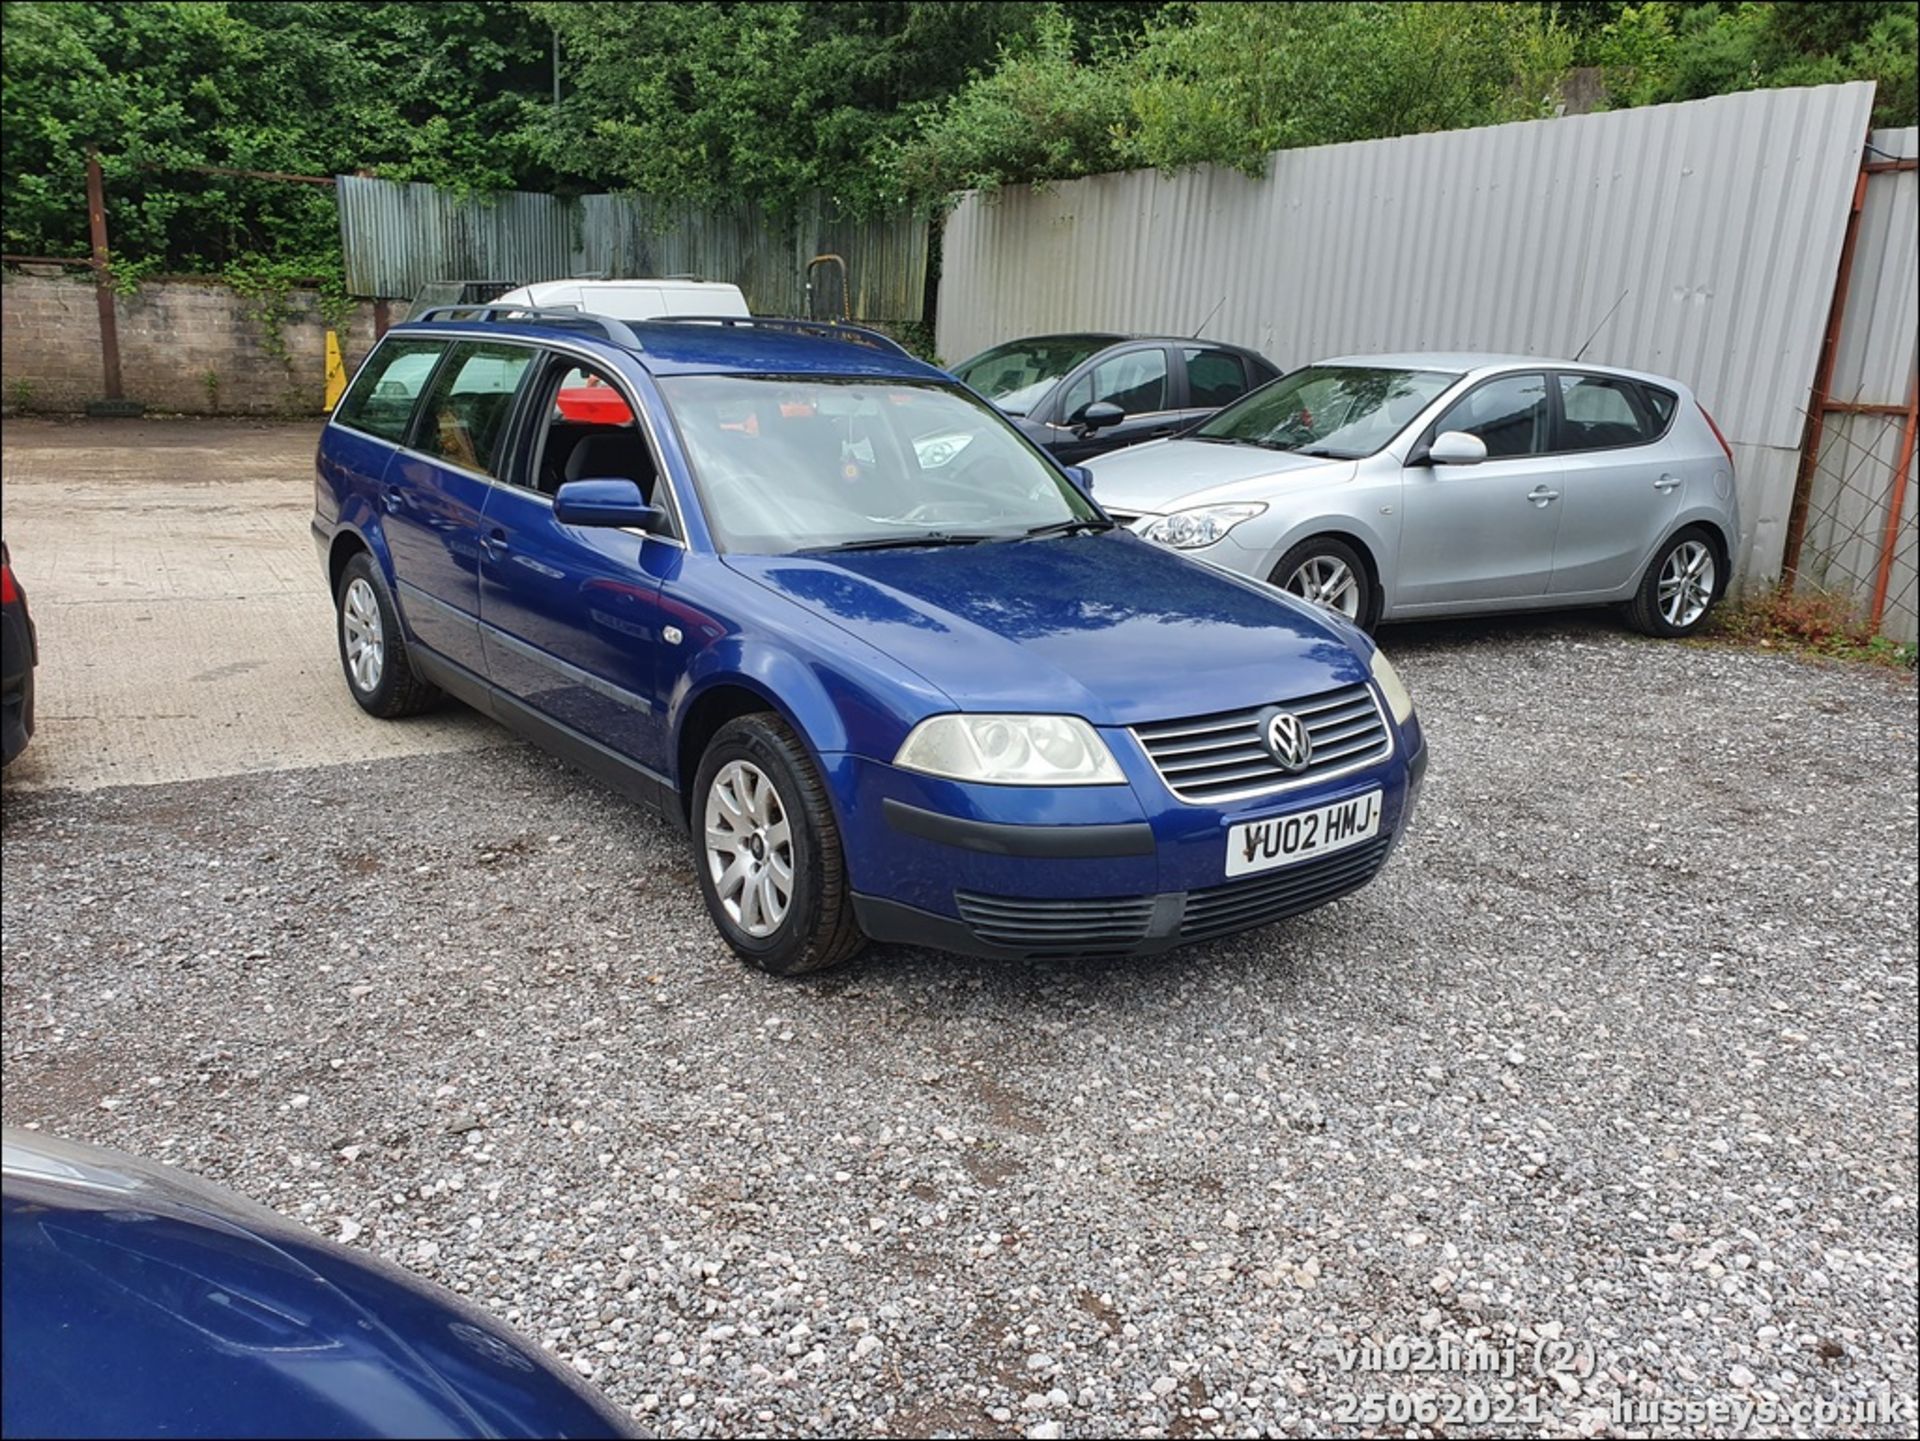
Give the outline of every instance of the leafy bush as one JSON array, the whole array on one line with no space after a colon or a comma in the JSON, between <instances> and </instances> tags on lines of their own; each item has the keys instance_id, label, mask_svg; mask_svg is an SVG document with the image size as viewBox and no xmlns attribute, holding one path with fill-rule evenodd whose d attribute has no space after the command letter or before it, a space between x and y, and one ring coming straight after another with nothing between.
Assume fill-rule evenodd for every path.
<instances>
[{"instance_id":1,"label":"leafy bush","mask_svg":"<svg viewBox=\"0 0 1920 1441\"><path fill-rule=\"evenodd\" d=\"M1817 589L1791 590L1776 588L1755 591L1713 612L1702 634L1715 638L1766 648L1911 668L1916 666L1916 647L1873 634L1855 601L1845 595Z\"/></svg>"}]
</instances>

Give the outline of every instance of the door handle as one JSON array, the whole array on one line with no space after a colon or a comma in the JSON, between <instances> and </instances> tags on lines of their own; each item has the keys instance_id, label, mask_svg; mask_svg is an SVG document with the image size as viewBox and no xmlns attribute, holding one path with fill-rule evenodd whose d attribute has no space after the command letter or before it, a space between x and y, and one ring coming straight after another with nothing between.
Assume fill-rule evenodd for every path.
<instances>
[{"instance_id":1,"label":"door handle","mask_svg":"<svg viewBox=\"0 0 1920 1441\"><path fill-rule=\"evenodd\" d=\"M1680 479L1670 474L1662 474L1653 484L1655 489L1663 493L1668 493L1679 487L1682 483Z\"/></svg>"},{"instance_id":2,"label":"door handle","mask_svg":"<svg viewBox=\"0 0 1920 1441\"><path fill-rule=\"evenodd\" d=\"M481 538L480 545L490 559L498 559L508 551L509 544L503 531L496 530Z\"/></svg>"},{"instance_id":3,"label":"door handle","mask_svg":"<svg viewBox=\"0 0 1920 1441\"><path fill-rule=\"evenodd\" d=\"M383 504L386 511L391 514L397 514L403 507L403 493L396 487L386 489L383 498Z\"/></svg>"},{"instance_id":4,"label":"door handle","mask_svg":"<svg viewBox=\"0 0 1920 1441\"><path fill-rule=\"evenodd\" d=\"M1527 495L1527 499L1538 508L1542 508L1558 498L1560 494L1557 490L1553 490L1542 485L1537 487Z\"/></svg>"}]
</instances>

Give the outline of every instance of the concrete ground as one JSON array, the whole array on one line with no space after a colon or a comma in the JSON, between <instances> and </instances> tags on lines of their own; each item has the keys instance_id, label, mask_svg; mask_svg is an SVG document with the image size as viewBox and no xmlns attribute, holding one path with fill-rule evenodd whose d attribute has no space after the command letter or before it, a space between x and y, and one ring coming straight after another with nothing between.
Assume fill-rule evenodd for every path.
<instances>
[{"instance_id":1,"label":"concrete ground","mask_svg":"<svg viewBox=\"0 0 1920 1441\"><path fill-rule=\"evenodd\" d=\"M37 736L6 776L7 787L91 789L457 750L500 740L497 729L459 708L401 727L367 726L341 683L331 604L308 534L318 425L186 420L64 422L20 417L6 423L0 520L38 629L44 662L37 678Z\"/></svg>"},{"instance_id":2,"label":"concrete ground","mask_svg":"<svg viewBox=\"0 0 1920 1441\"><path fill-rule=\"evenodd\" d=\"M41 731L3 783L4 1120L178 1164L466 1294L588 1375L649 1434L683 1436L1914 1435L1920 1293L1917 1227L1916 718L1912 676L1633 637L1605 614L1401 628L1382 638L1418 701L1434 756L1420 818L1378 881L1284 925L1151 959L1007 965L889 947L801 984L742 968L707 922L683 836L458 707L399 724L370 721L347 701L305 523L313 426L10 424L0 516L43 632Z\"/></svg>"}]
</instances>

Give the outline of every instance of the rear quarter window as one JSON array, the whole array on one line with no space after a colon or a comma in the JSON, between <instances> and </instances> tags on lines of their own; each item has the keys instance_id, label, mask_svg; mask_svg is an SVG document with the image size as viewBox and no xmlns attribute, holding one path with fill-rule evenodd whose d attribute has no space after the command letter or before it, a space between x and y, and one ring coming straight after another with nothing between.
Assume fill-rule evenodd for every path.
<instances>
[{"instance_id":1,"label":"rear quarter window","mask_svg":"<svg viewBox=\"0 0 1920 1441\"><path fill-rule=\"evenodd\" d=\"M394 340L382 346L361 370L335 411L334 419L341 424L393 443L401 443L420 395L445 349L445 342L430 340Z\"/></svg>"},{"instance_id":2,"label":"rear quarter window","mask_svg":"<svg viewBox=\"0 0 1920 1441\"><path fill-rule=\"evenodd\" d=\"M1657 429L1663 432L1669 425L1677 408L1677 396L1673 393L1650 386L1642 385L1642 392L1654 419Z\"/></svg>"}]
</instances>

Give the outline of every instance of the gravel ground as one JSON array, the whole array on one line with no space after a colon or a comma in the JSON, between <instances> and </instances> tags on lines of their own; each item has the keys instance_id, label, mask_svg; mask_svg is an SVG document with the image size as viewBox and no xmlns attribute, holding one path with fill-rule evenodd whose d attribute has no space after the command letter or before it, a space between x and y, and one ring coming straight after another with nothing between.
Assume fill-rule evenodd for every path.
<instances>
[{"instance_id":1,"label":"gravel ground","mask_svg":"<svg viewBox=\"0 0 1920 1441\"><path fill-rule=\"evenodd\" d=\"M1006 965L889 948L807 984L758 977L725 953L702 912L682 840L525 746L79 794L14 791L4 808L4 1118L178 1163L466 1293L567 1357L655 1434L1357 1435L1358 1398L1500 1398L1526 1426L1379 1426L1384 1431L1615 1433L1614 1401L1887 1400L1896 1419L1800 1432L1911 1435L1916 1371L1916 715L1912 677L1628 637L1600 618L1390 632L1386 639L1424 710L1435 758L1417 830L1372 888L1282 927L1148 961ZM1366 1339L1514 1345L1514 1379L1369 1369L1350 1353Z\"/></svg>"}]
</instances>

